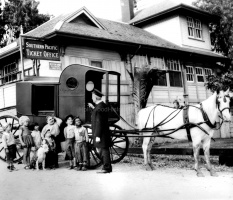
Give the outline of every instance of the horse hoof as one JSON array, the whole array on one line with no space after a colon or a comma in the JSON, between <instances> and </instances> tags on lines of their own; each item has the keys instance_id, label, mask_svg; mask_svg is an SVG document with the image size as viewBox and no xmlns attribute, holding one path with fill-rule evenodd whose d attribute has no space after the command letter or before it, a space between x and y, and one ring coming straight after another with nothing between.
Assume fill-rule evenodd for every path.
<instances>
[{"instance_id":1,"label":"horse hoof","mask_svg":"<svg viewBox=\"0 0 233 200\"><path fill-rule=\"evenodd\" d=\"M151 170L155 170L155 168L152 164L148 165L151 167Z\"/></svg>"},{"instance_id":2,"label":"horse hoof","mask_svg":"<svg viewBox=\"0 0 233 200\"><path fill-rule=\"evenodd\" d=\"M211 171L210 174L210 175L214 177L218 177L218 174L215 172Z\"/></svg>"},{"instance_id":3,"label":"horse hoof","mask_svg":"<svg viewBox=\"0 0 233 200\"><path fill-rule=\"evenodd\" d=\"M153 171L152 167L149 165L145 165L146 172L147 171Z\"/></svg>"},{"instance_id":4,"label":"horse hoof","mask_svg":"<svg viewBox=\"0 0 233 200\"><path fill-rule=\"evenodd\" d=\"M204 177L204 174L201 172L197 172L197 176L200 177Z\"/></svg>"}]
</instances>

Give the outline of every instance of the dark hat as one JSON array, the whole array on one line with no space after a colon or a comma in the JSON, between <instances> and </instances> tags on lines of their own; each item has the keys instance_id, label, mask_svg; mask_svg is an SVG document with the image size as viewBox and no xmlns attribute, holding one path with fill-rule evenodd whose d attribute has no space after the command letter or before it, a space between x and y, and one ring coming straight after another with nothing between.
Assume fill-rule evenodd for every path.
<instances>
[{"instance_id":1,"label":"dark hat","mask_svg":"<svg viewBox=\"0 0 233 200\"><path fill-rule=\"evenodd\" d=\"M96 89L92 89L94 90L92 91L96 96L101 97L104 95L98 90Z\"/></svg>"}]
</instances>

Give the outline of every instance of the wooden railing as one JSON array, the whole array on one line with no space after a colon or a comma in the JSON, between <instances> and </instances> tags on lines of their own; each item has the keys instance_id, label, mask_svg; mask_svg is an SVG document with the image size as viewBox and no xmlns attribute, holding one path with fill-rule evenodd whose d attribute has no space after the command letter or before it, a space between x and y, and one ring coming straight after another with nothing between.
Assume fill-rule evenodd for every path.
<instances>
[{"instance_id":1,"label":"wooden railing","mask_svg":"<svg viewBox=\"0 0 233 200\"><path fill-rule=\"evenodd\" d=\"M22 79L22 71L14 71L10 73L9 73L2 77L0 77L0 85L4 85L6 84L15 82L23 80ZM24 70L25 76L32 76L33 74L33 69L32 67Z\"/></svg>"}]
</instances>

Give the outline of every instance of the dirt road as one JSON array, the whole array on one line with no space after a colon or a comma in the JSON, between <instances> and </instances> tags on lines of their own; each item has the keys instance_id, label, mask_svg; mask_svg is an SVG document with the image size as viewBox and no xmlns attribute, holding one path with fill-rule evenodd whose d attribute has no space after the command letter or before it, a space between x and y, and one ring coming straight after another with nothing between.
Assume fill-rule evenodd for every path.
<instances>
[{"instance_id":1,"label":"dirt road","mask_svg":"<svg viewBox=\"0 0 233 200\"><path fill-rule=\"evenodd\" d=\"M209 173L203 169L205 177L200 178L196 176L194 171L189 169L173 168L158 168L154 171L145 171L142 165L127 163L120 163L113 165L113 173L109 174L97 174L96 170L82 171L68 170L65 165L55 170L38 171L24 170L22 164L15 166L20 170L13 172L8 172L6 168L6 163L0 160L0 200L76 200L74 199L83 200L148 200L161 200L165 199L178 200L203 200L218 200L233 199L233 170L222 172L218 172L219 177L210 177Z\"/></svg>"}]
</instances>

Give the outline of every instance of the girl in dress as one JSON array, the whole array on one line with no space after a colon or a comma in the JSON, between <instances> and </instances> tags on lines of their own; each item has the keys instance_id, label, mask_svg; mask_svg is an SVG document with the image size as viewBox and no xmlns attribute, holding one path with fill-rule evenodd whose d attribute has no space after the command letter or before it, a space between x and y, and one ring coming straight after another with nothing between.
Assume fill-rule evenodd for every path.
<instances>
[{"instance_id":1,"label":"girl in dress","mask_svg":"<svg viewBox=\"0 0 233 200\"><path fill-rule=\"evenodd\" d=\"M5 150L6 158L7 164L8 162L8 167L7 167L10 172L13 170L16 170L13 164L13 161L16 157L16 147L14 135L12 134L11 129L12 125L9 123L6 124L2 126L3 130L2 140L3 146Z\"/></svg>"},{"instance_id":2,"label":"girl in dress","mask_svg":"<svg viewBox=\"0 0 233 200\"><path fill-rule=\"evenodd\" d=\"M74 142L74 130L75 126L73 125L73 121L74 117L72 115L68 115L65 119L65 121L67 125L64 129L64 136L66 140L66 155L69 160L70 164L70 165L69 169L73 169L75 165L76 161L75 163L75 159Z\"/></svg>"},{"instance_id":3,"label":"girl in dress","mask_svg":"<svg viewBox=\"0 0 233 200\"><path fill-rule=\"evenodd\" d=\"M34 142L32 136L31 137L31 132L28 127L30 120L27 116L21 116L19 119L20 128L19 129L19 139L21 144L23 148L23 161L25 165L24 169L29 169L30 167L30 157L31 147L35 146L34 145Z\"/></svg>"}]
</instances>

